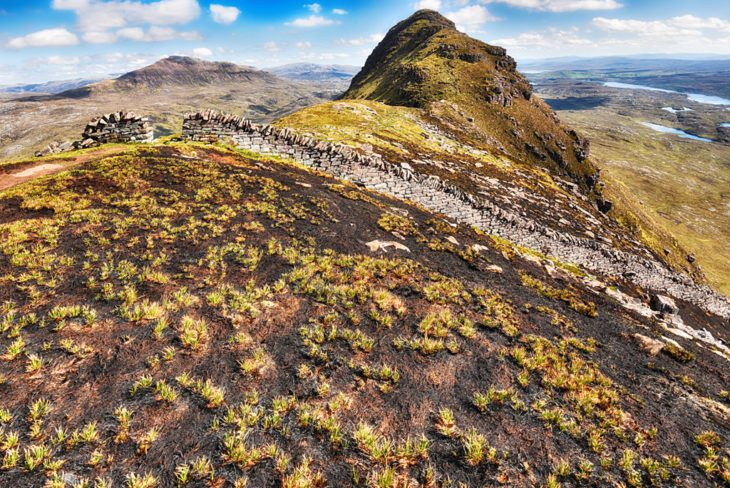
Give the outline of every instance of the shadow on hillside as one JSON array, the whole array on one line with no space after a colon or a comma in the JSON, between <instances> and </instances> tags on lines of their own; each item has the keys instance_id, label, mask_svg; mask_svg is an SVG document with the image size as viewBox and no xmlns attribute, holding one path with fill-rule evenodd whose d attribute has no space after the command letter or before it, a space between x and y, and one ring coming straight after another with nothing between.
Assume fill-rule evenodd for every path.
<instances>
[{"instance_id":1,"label":"shadow on hillside","mask_svg":"<svg viewBox=\"0 0 730 488\"><path fill-rule=\"evenodd\" d=\"M23 102L40 102L61 100L68 99L82 99L87 98L91 95L92 91L89 87L82 87L55 94L36 95L19 98L16 100Z\"/></svg>"},{"instance_id":2,"label":"shadow on hillside","mask_svg":"<svg viewBox=\"0 0 730 488\"><path fill-rule=\"evenodd\" d=\"M544 99L544 101L550 105L553 110L589 110L606 104L610 99L609 97L597 96L589 96L585 97L569 97L561 99Z\"/></svg>"}]
</instances>

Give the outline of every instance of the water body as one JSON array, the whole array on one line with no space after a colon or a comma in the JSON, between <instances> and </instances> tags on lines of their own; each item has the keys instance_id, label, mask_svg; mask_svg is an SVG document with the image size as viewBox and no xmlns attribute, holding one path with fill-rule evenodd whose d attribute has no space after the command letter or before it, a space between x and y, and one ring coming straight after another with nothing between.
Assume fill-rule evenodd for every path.
<instances>
[{"instance_id":1,"label":"water body","mask_svg":"<svg viewBox=\"0 0 730 488\"><path fill-rule=\"evenodd\" d=\"M690 111L692 111L692 109L685 107L684 107L680 109L675 109L672 107L661 107L663 108L661 109L674 114L681 112Z\"/></svg>"},{"instance_id":2,"label":"water body","mask_svg":"<svg viewBox=\"0 0 730 488\"><path fill-rule=\"evenodd\" d=\"M724 122L726 123L722 123L721 122L720 127L726 127L730 128L730 122Z\"/></svg>"},{"instance_id":3,"label":"water body","mask_svg":"<svg viewBox=\"0 0 730 488\"><path fill-rule=\"evenodd\" d=\"M656 88L643 85L632 84L616 82L604 82L603 85L607 87L615 88L632 89L643 90L685 95L689 100L704 104L717 105L730 105L730 100L721 97L705 95L693 93L684 93L671 90Z\"/></svg>"},{"instance_id":4,"label":"water body","mask_svg":"<svg viewBox=\"0 0 730 488\"><path fill-rule=\"evenodd\" d=\"M693 135L679 129L667 127L661 125L648 122L642 122L642 126L643 125L650 128L655 131L663 133L672 134L679 136L681 138L704 142L714 142L713 140Z\"/></svg>"}]
</instances>

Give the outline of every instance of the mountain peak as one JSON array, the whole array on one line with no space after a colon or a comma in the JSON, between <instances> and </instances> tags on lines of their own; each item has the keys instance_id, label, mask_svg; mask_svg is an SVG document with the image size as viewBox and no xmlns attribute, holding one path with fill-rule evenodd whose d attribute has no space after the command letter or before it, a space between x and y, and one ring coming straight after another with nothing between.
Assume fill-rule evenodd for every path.
<instances>
[{"instance_id":1,"label":"mountain peak","mask_svg":"<svg viewBox=\"0 0 730 488\"><path fill-rule=\"evenodd\" d=\"M199 85L238 79L265 78L274 78L269 74L250 67L227 62L217 62L182 56L169 56L143 68L121 75L116 81L117 85L125 87L136 87L141 86L153 88L168 85Z\"/></svg>"},{"instance_id":2,"label":"mountain peak","mask_svg":"<svg viewBox=\"0 0 730 488\"><path fill-rule=\"evenodd\" d=\"M533 94L531 83L517 69L516 63L502 47L487 44L458 31L454 23L433 10L420 10L393 27L368 58L361 72L355 76L348 91L342 97L346 99L369 99L389 104L427 109L449 119L452 125L480 138L500 152L505 152L516 159L545 167L559 174L566 174L586 188L594 186L596 169L586 161L588 154L587 142L571 130L562 125L550 107Z\"/></svg>"},{"instance_id":3,"label":"mountain peak","mask_svg":"<svg viewBox=\"0 0 730 488\"><path fill-rule=\"evenodd\" d=\"M435 10L427 9L422 9L417 11L409 17L395 26L394 29L401 25L409 25L420 21L424 21L434 25L438 25L444 28L449 28L456 29L454 22L453 22Z\"/></svg>"}]
</instances>

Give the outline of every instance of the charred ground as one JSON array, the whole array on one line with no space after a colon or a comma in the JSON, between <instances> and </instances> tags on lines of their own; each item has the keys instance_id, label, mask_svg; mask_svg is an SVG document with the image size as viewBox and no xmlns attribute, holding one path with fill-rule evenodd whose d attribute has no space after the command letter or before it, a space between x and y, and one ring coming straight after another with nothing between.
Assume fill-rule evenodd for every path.
<instances>
[{"instance_id":1,"label":"charred ground","mask_svg":"<svg viewBox=\"0 0 730 488\"><path fill-rule=\"evenodd\" d=\"M187 479L192 485L283 486L431 486L501 484L508 486L606 485L711 486L728 482L728 359L695 341L667 339L660 325L585 287L576 270L409 205L307 170L289 162L209 146L157 145L99 157L60 174L0 192L0 349L1 483L16 486L83 482L170 486ZM722 322L686 304L680 304L685 323L729 341Z\"/></svg>"}]
</instances>

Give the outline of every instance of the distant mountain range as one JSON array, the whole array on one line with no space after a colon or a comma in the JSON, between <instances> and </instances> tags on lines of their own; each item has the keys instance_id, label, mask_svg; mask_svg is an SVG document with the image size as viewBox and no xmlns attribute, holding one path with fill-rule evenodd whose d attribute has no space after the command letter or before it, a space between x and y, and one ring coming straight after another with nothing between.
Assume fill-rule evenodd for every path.
<instances>
[{"instance_id":1,"label":"distant mountain range","mask_svg":"<svg viewBox=\"0 0 730 488\"><path fill-rule=\"evenodd\" d=\"M42 83L14 85L10 86L0 87L0 93L32 93L55 94L74 89L80 88L102 80L98 79L85 79L64 80L52 81Z\"/></svg>"},{"instance_id":2,"label":"distant mountain range","mask_svg":"<svg viewBox=\"0 0 730 488\"><path fill-rule=\"evenodd\" d=\"M345 65L322 65L307 63L294 63L267 69L268 72L285 79L303 81L348 81L354 77L359 71L360 67Z\"/></svg>"},{"instance_id":3,"label":"distant mountain range","mask_svg":"<svg viewBox=\"0 0 730 488\"><path fill-rule=\"evenodd\" d=\"M570 57L524 60L518 63L521 70L561 71L602 70L623 70L628 71L639 70L688 71L696 72L701 71L723 71L730 70L730 58L703 58L693 59L649 56L645 57L625 56L612 56L593 58Z\"/></svg>"}]
</instances>

